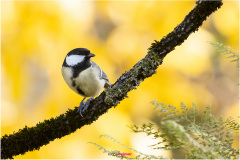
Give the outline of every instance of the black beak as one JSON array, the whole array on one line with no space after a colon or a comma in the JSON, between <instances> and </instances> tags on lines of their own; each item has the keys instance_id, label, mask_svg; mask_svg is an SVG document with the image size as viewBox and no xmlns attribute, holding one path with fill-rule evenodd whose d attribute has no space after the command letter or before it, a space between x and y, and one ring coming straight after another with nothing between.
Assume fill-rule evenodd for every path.
<instances>
[{"instance_id":1,"label":"black beak","mask_svg":"<svg viewBox=\"0 0 240 160\"><path fill-rule=\"evenodd\" d=\"M90 53L86 56L90 58L96 56L94 54Z\"/></svg>"}]
</instances>

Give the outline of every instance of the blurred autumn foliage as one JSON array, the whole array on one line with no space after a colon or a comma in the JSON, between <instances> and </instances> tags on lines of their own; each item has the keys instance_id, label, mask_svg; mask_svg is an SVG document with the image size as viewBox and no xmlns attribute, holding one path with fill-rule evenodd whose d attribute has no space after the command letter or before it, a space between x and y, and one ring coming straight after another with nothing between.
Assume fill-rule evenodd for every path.
<instances>
[{"instance_id":1,"label":"blurred autumn foliage","mask_svg":"<svg viewBox=\"0 0 240 160\"><path fill-rule=\"evenodd\" d=\"M159 40L173 30L184 18L195 5L195 1L109 1L79 1L64 0L60 1L1 1L1 110L1 135L13 133L26 125L32 126L41 121L54 117L79 104L82 98L71 90L65 83L61 74L61 66L67 53L74 48L82 47L90 49L97 56L93 59L106 72L112 84L123 73L131 68L135 63L146 55L147 49L154 40ZM239 114L238 89L239 74L236 62L232 63L222 55L217 54L214 48L206 42L211 41L217 41L239 51L239 1L224 1L223 7L208 18L198 32L192 34L184 44L177 48L166 57L154 76L146 80L135 90L128 94L130 98L124 100L115 109L111 109L92 125L83 127L78 131L59 140L54 141L38 150L14 157L18 159L84 158L112 158L104 154L95 147L86 143L93 140L112 149L114 144L96 138L102 134L109 134L128 146L149 154L168 155L170 158L172 153L168 152L160 153L150 150L146 146L152 144L154 140L147 141L143 136L131 133L127 125L132 124L141 124L146 121L154 123L156 115L150 102L154 100L168 104L179 106L181 101L188 105L193 102L200 106L206 106L210 104L216 116L221 115L225 117L231 116L237 120Z\"/></svg>"}]
</instances>

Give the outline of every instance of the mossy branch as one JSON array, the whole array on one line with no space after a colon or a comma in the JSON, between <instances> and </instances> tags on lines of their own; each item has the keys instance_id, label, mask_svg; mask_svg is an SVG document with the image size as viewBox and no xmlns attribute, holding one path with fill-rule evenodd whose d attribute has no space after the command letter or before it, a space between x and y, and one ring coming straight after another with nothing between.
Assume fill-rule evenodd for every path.
<instances>
[{"instance_id":1,"label":"mossy branch","mask_svg":"<svg viewBox=\"0 0 240 160\"><path fill-rule=\"evenodd\" d=\"M155 41L148 50L147 55L141 60L136 63L130 70L126 72L109 88L91 102L89 107L82 117L77 112L77 106L74 110L70 109L65 113L56 117L39 123L32 127L25 126L25 128L19 130L19 131L9 135L4 135L1 139L1 158L12 158L16 155L23 154L28 151L38 150L41 146L46 145L53 140L72 133L85 125L89 125L96 120L103 114L107 112L111 107L116 106L122 101L129 91L136 89L136 87L140 85L140 82L156 73L156 69L161 65L164 58L167 54L174 50L176 46L180 45L188 38L190 34L198 30L198 29L206 19L209 16L215 11L222 6L222 1L207 1L199 0L194 8L175 29L160 41Z\"/></svg>"}]
</instances>

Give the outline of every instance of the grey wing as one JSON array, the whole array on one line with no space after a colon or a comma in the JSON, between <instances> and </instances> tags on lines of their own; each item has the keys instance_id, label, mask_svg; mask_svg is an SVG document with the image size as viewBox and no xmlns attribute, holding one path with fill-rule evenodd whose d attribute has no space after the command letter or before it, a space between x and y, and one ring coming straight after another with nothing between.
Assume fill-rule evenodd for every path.
<instances>
[{"instance_id":1,"label":"grey wing","mask_svg":"<svg viewBox=\"0 0 240 160\"><path fill-rule=\"evenodd\" d=\"M104 79L106 83L104 87L107 88L108 88L112 85L109 81L107 75L105 73L95 62L91 61L92 65L92 67L96 68L100 70L99 75L100 79Z\"/></svg>"}]
</instances>

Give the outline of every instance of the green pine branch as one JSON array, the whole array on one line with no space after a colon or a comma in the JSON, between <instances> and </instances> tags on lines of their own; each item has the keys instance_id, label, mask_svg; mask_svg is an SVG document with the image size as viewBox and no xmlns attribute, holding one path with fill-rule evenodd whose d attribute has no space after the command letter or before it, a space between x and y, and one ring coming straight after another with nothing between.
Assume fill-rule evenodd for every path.
<instances>
[{"instance_id":1,"label":"green pine branch","mask_svg":"<svg viewBox=\"0 0 240 160\"><path fill-rule=\"evenodd\" d=\"M231 61L231 62L238 61L239 61L239 52L237 50L235 51L228 46L224 46L222 43L216 42L210 42L208 43L212 45L212 46L216 48L217 52L221 54L229 56L227 58L233 59Z\"/></svg>"},{"instance_id":2,"label":"green pine branch","mask_svg":"<svg viewBox=\"0 0 240 160\"><path fill-rule=\"evenodd\" d=\"M155 108L158 112L159 116L159 128L157 128L151 123L147 124L143 123L142 126L138 126L134 125L129 128L135 133L144 133L154 139L158 139L158 142L149 146L156 150L175 150L180 149L184 150L184 154L187 159L235 159L239 158L239 150L234 148L233 147L234 136L234 132L239 133L239 124L231 117L225 120L221 117L217 118L211 114L211 107L207 106L202 116L199 112L198 106L194 104L189 108L182 102L178 111L174 106L161 103L154 101ZM158 159L164 159L165 157L160 156L148 155L144 153L139 152L132 148L126 146L122 144L110 136L104 135L103 137L107 138L124 147L135 153L137 156L133 158L139 159L143 159L143 154L145 159L151 158ZM134 157L132 157L124 157L130 159ZM97 146L99 144L93 143ZM119 150L118 153L122 153ZM114 157L121 158L116 156Z\"/></svg>"}]
</instances>

